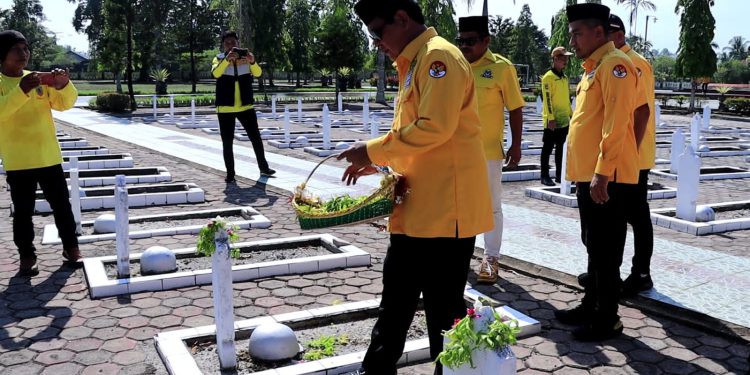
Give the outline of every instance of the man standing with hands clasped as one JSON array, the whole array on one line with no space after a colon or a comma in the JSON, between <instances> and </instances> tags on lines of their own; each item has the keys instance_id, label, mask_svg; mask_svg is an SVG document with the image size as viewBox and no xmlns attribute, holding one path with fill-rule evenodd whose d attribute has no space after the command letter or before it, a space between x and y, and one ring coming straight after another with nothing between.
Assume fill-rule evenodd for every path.
<instances>
[{"instance_id":1,"label":"man standing with hands clasped","mask_svg":"<svg viewBox=\"0 0 750 375\"><path fill-rule=\"evenodd\" d=\"M400 83L397 105L391 130L384 136L356 144L338 156L351 163L342 178L353 184L359 177L376 172L371 164L388 165L404 177L409 191L400 204L396 205L389 221L390 241L383 267L383 288L378 320L373 329L371 342L359 373L371 375L395 375L397 362L403 352L407 333L422 294L426 315L431 359L435 359L442 350L442 331L450 329L455 319L465 316L466 308L463 296L476 235L490 230L493 226L488 178L480 133L480 126L471 67L456 47L425 26L422 11L414 0L360 0L355 6L355 12L367 26L375 45L389 55L396 64ZM442 367L438 364L434 373L442 374Z\"/></svg>"},{"instance_id":2,"label":"man standing with hands clasped","mask_svg":"<svg viewBox=\"0 0 750 375\"><path fill-rule=\"evenodd\" d=\"M547 186L555 186L549 175L549 160L553 147L555 150L556 182L561 181L563 147L568 135L570 118L572 114L570 99L568 77L563 73L572 53L566 51L564 47L557 47L552 50L553 67L542 78L541 90L543 99L543 121L544 125L543 136L543 144L541 158L541 183Z\"/></svg>"},{"instance_id":3,"label":"man standing with hands clasped","mask_svg":"<svg viewBox=\"0 0 750 375\"><path fill-rule=\"evenodd\" d=\"M628 193L639 180L638 152L633 127L633 118L637 94L637 71L631 60L608 40L609 8L598 4L588 3L567 6L571 45L577 56L583 60L584 73L577 88L576 107L571 122L568 142L567 179L576 183L581 226L581 236L588 253L588 272L590 280L585 289L585 294L580 305L572 309L555 311L556 318L563 323L582 326L573 332L575 338L584 341L599 341L622 334L623 326L618 314L618 305L621 281L619 272L626 235L626 208Z\"/></svg>"}]
</instances>

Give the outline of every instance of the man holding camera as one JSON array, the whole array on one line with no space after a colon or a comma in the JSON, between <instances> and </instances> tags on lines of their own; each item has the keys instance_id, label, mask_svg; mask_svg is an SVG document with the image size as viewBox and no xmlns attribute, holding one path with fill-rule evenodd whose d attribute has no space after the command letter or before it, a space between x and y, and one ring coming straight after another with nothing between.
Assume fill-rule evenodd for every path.
<instances>
[{"instance_id":1,"label":"man holding camera","mask_svg":"<svg viewBox=\"0 0 750 375\"><path fill-rule=\"evenodd\" d=\"M257 118L254 108L254 100L252 84L252 77L260 77L262 71L255 58L247 49L239 48L239 40L237 34L233 31L227 31L222 36L222 47L225 52L215 57L213 61L212 73L216 80L216 101L220 130L223 146L223 155L227 173L225 181L231 183L235 182L235 174L233 150L233 144L235 129L235 120L239 120L251 141L259 168L261 176L271 176L275 174L274 170L270 168L265 158L263 145L260 135Z\"/></svg>"}]
</instances>

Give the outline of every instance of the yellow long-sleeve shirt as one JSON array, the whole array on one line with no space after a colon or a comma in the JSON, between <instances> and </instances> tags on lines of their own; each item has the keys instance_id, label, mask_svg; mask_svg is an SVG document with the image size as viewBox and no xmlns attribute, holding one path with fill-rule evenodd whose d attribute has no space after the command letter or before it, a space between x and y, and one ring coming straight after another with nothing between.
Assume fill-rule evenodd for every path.
<instances>
[{"instance_id":1,"label":"yellow long-sleeve shirt","mask_svg":"<svg viewBox=\"0 0 750 375\"><path fill-rule=\"evenodd\" d=\"M242 105L239 82L235 82L234 99L234 106L217 106L217 113L231 113L242 112L253 108L253 104ZM223 75L234 75L234 65L224 58L214 57L212 64L212 76L217 79ZM262 73L262 68L257 63L251 64L237 64L237 75L247 74L251 74L255 77L260 77Z\"/></svg>"},{"instance_id":2,"label":"yellow long-sleeve shirt","mask_svg":"<svg viewBox=\"0 0 750 375\"><path fill-rule=\"evenodd\" d=\"M6 171L24 170L48 167L62 163L62 159L51 109L62 111L72 108L77 98L77 91L72 82L68 83L63 89L59 90L43 85L24 93L19 86L22 77L10 77L0 73L0 156ZM32 72L24 71L24 76Z\"/></svg>"},{"instance_id":3,"label":"yellow long-sleeve shirt","mask_svg":"<svg viewBox=\"0 0 750 375\"><path fill-rule=\"evenodd\" d=\"M639 147L639 167L641 170L650 169L655 166L656 148L656 131L655 108L655 79L652 67L646 58L636 52L629 45L625 44L620 50L626 53L635 66L637 71L639 80L638 87L638 97L636 100L636 109L646 103L650 111L650 115L648 121L646 131Z\"/></svg>"},{"instance_id":4,"label":"yellow long-sleeve shirt","mask_svg":"<svg viewBox=\"0 0 750 375\"><path fill-rule=\"evenodd\" d=\"M391 232L421 238L450 237L466 238L491 230L493 225L488 177L480 133L480 123L471 68L458 49L430 28L406 46L396 61L400 84L398 101L391 130L384 136L368 141L367 148L369 157L376 164L389 165L397 172L405 176L410 192L401 204L396 206L389 222Z\"/></svg>"},{"instance_id":5,"label":"yellow long-sleeve shirt","mask_svg":"<svg viewBox=\"0 0 750 375\"><path fill-rule=\"evenodd\" d=\"M633 127L633 120L637 94L637 71L629 57L623 52L615 48L613 42L609 42L599 48L584 61L583 66L585 71L577 88L576 107L571 122L568 140L566 180L577 182L590 182L595 173L609 177L610 181L631 184L637 183L639 175L638 154Z\"/></svg>"},{"instance_id":6,"label":"yellow long-sleeve shirt","mask_svg":"<svg viewBox=\"0 0 750 375\"><path fill-rule=\"evenodd\" d=\"M556 128L568 127L572 113L570 101L569 84L568 78L564 75L558 75L553 70L549 70L542 78L541 87L543 102L543 124L545 129L549 121L556 121Z\"/></svg>"}]
</instances>

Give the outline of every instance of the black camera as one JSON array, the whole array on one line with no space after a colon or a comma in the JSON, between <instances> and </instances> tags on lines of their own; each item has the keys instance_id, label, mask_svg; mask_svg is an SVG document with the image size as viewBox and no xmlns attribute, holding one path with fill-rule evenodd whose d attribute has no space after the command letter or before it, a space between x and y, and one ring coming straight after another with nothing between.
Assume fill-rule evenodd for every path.
<instances>
[{"instance_id":1,"label":"black camera","mask_svg":"<svg viewBox=\"0 0 750 375\"><path fill-rule=\"evenodd\" d=\"M241 58L248 56L250 50L242 48L236 48L236 47L232 49L232 52L235 52Z\"/></svg>"}]
</instances>

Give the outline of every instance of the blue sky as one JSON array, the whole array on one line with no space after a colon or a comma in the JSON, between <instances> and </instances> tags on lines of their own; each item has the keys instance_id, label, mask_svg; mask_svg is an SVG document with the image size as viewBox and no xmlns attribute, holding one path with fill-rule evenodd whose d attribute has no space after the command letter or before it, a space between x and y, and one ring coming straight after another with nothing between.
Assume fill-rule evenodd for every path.
<instances>
[{"instance_id":1,"label":"blue sky","mask_svg":"<svg viewBox=\"0 0 750 375\"><path fill-rule=\"evenodd\" d=\"M740 35L750 40L750 29L747 25L747 17L750 12L750 0L718 0L713 8L713 13L716 20L716 42L723 48L733 36ZM76 51L88 51L87 38L73 29L72 22L75 6L66 0L41 0L47 19L43 24L57 35L59 43L72 46ZM658 8L648 15L658 18L656 22L650 21L648 38L657 49L668 48L672 53L678 49L679 19L674 13L675 0L651 0ZM564 0L516 0L514 5L513 0L489 0L490 14L517 19L523 4L529 4L534 22L549 33L551 17L565 4ZM481 0L476 0L472 10L468 10L464 0L456 0L459 4L456 16L476 15L481 13ZM604 0L603 4L607 5L627 23L629 14L626 8L616 4L614 0ZM647 13L641 12L639 16L637 34L643 35ZM12 0L0 0L0 8L5 9L10 7Z\"/></svg>"}]
</instances>

